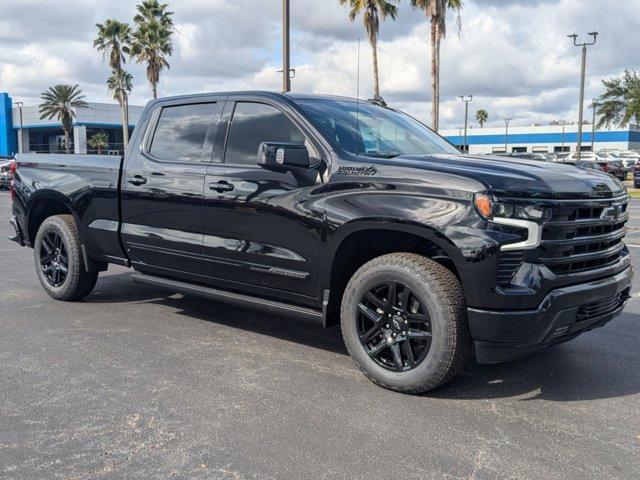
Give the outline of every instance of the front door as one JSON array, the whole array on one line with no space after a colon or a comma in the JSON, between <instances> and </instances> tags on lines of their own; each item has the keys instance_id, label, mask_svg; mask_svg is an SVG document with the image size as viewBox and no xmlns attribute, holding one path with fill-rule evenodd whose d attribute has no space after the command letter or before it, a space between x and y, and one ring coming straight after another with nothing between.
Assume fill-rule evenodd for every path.
<instances>
[{"instance_id":1,"label":"front door","mask_svg":"<svg viewBox=\"0 0 640 480\"><path fill-rule=\"evenodd\" d=\"M207 166L211 162L214 139L225 100L213 100L196 103L161 103L150 121L150 128L140 150L131 153L124 168L122 186L122 238L129 257L136 268L163 274L185 276L204 276L207 272L202 260L204 183Z\"/></svg>"},{"instance_id":2,"label":"front door","mask_svg":"<svg viewBox=\"0 0 640 480\"><path fill-rule=\"evenodd\" d=\"M316 294L317 266L322 230L323 209L322 195L315 192L320 184L320 173L324 164L302 173L268 171L258 166L256 160L260 142L281 142L306 144L313 159L320 161L316 149L291 118L276 106L258 102L238 101L227 103L226 120L228 127L225 146L219 159L208 167L205 182L204 257L213 281L223 281L226 287L255 294L267 294L278 291L278 297L282 297L282 292L288 292L292 301Z\"/></svg>"}]
</instances>

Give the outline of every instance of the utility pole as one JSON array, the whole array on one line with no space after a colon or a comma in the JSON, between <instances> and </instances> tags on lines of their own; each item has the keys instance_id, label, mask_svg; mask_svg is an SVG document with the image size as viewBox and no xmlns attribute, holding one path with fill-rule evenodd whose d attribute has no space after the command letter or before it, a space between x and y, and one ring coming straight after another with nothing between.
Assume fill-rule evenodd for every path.
<instances>
[{"instance_id":1,"label":"utility pole","mask_svg":"<svg viewBox=\"0 0 640 480\"><path fill-rule=\"evenodd\" d=\"M579 113L578 126L577 153L577 160L581 160L582 136L583 108L584 108L584 94L585 80L586 60L587 46L595 45L597 38L598 32L594 31L589 33L592 38L592 42L577 43L577 34L566 35L567 37L572 38L574 45L582 48L581 78L580 89Z\"/></svg>"},{"instance_id":2,"label":"utility pole","mask_svg":"<svg viewBox=\"0 0 640 480\"><path fill-rule=\"evenodd\" d=\"M505 121L505 154L509 153L508 152L508 134L509 122L513 119L509 118L506 118Z\"/></svg>"},{"instance_id":3,"label":"utility pole","mask_svg":"<svg viewBox=\"0 0 640 480\"><path fill-rule=\"evenodd\" d=\"M464 138L463 153L468 153L467 135L468 129L468 111L469 103L473 100L473 95L462 95L458 97L465 103L465 113L464 134Z\"/></svg>"},{"instance_id":4,"label":"utility pole","mask_svg":"<svg viewBox=\"0 0 640 480\"><path fill-rule=\"evenodd\" d=\"M18 107L19 111L20 127L19 132L19 136L18 153L23 153L24 148L23 129L23 109L24 103L21 101L15 102L15 104Z\"/></svg>"},{"instance_id":5,"label":"utility pole","mask_svg":"<svg viewBox=\"0 0 640 480\"><path fill-rule=\"evenodd\" d=\"M283 92L289 92L291 89L291 81L290 74L291 70L290 63L290 0L283 0L283 46L282 50L283 58L283 68L282 72L283 76L283 86L282 88Z\"/></svg>"}]
</instances>

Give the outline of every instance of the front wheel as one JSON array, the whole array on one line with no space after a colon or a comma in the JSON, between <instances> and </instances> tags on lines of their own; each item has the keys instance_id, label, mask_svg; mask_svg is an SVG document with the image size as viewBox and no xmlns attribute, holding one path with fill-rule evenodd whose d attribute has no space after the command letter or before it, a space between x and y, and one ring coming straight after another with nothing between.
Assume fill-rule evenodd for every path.
<instances>
[{"instance_id":1,"label":"front wheel","mask_svg":"<svg viewBox=\"0 0 640 480\"><path fill-rule=\"evenodd\" d=\"M78 231L75 219L72 215L58 215L47 218L39 228L34 244L34 252L36 272L45 291L52 297L58 300L68 301L81 299L92 291L97 281L98 273L86 271L82 254Z\"/></svg>"},{"instance_id":2,"label":"front wheel","mask_svg":"<svg viewBox=\"0 0 640 480\"><path fill-rule=\"evenodd\" d=\"M347 349L364 374L377 384L389 389L414 394L434 389L450 380L459 373L470 350L470 338L466 316L466 306L460 282L452 272L443 266L423 256L407 253L395 253L379 257L363 265L353 276L346 287L341 308L341 327Z\"/></svg>"}]
</instances>

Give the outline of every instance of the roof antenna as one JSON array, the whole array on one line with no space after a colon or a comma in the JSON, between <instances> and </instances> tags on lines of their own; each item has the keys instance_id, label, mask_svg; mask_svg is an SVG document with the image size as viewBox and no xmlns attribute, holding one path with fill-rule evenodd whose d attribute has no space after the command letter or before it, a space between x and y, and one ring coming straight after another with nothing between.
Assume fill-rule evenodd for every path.
<instances>
[{"instance_id":1,"label":"roof antenna","mask_svg":"<svg viewBox=\"0 0 640 480\"><path fill-rule=\"evenodd\" d=\"M355 153L357 157L359 154L358 149L359 145L358 138L360 130L359 127L359 106L360 100L359 96L360 86L360 47L361 39L362 38L358 37L357 52L357 76L356 99L356 129L354 135L356 149Z\"/></svg>"}]
</instances>

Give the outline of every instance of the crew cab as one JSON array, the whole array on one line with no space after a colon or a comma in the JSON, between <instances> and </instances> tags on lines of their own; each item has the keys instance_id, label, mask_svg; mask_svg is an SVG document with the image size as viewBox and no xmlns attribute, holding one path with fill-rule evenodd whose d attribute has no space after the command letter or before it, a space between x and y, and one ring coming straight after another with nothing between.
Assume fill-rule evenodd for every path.
<instances>
[{"instance_id":1,"label":"crew cab","mask_svg":"<svg viewBox=\"0 0 640 480\"><path fill-rule=\"evenodd\" d=\"M153 101L145 108L124 156L18 154L12 184L14 241L34 249L36 272L45 291L57 300L78 300L90 294L100 273L113 264L133 268L132 281L316 322L328 327L340 324L347 349L361 370L379 386L415 394L432 389L455 377L471 354L481 363L500 362L526 355L603 325L621 313L629 296L633 272L624 238L628 197L622 184L610 175L569 165L510 158L465 155L415 119L380 103L328 96L258 92L237 92L184 96Z\"/></svg>"}]
</instances>

